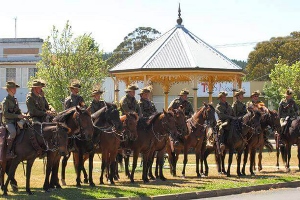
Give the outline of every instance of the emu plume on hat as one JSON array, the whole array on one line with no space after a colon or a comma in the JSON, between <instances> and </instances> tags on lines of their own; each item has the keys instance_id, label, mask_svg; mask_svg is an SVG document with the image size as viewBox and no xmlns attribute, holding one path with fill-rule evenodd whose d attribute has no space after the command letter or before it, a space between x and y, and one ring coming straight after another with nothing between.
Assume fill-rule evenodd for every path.
<instances>
[{"instance_id":1,"label":"emu plume on hat","mask_svg":"<svg viewBox=\"0 0 300 200\"><path fill-rule=\"evenodd\" d=\"M150 93L152 91L152 87L151 86L147 86L143 88L140 90L139 96L140 95L144 93Z\"/></svg>"},{"instance_id":2,"label":"emu plume on hat","mask_svg":"<svg viewBox=\"0 0 300 200\"><path fill-rule=\"evenodd\" d=\"M134 91L139 89L138 86L132 84L128 85L129 86L125 89L125 93L126 92Z\"/></svg>"},{"instance_id":3,"label":"emu plume on hat","mask_svg":"<svg viewBox=\"0 0 300 200\"><path fill-rule=\"evenodd\" d=\"M229 94L225 91L220 91L218 95L218 98L222 97L220 96L225 96L225 97Z\"/></svg>"},{"instance_id":4,"label":"emu plume on hat","mask_svg":"<svg viewBox=\"0 0 300 200\"><path fill-rule=\"evenodd\" d=\"M243 89L239 89L235 92L234 97L236 97L242 94L245 94L245 91Z\"/></svg>"},{"instance_id":5,"label":"emu plume on hat","mask_svg":"<svg viewBox=\"0 0 300 200\"><path fill-rule=\"evenodd\" d=\"M67 87L72 88L79 88L77 89L81 88L81 86L79 80L75 79L72 79L70 84L71 85Z\"/></svg>"},{"instance_id":6,"label":"emu plume on hat","mask_svg":"<svg viewBox=\"0 0 300 200\"><path fill-rule=\"evenodd\" d=\"M20 86L13 81L7 81L6 86L1 88L5 89L14 88L19 88Z\"/></svg>"}]
</instances>

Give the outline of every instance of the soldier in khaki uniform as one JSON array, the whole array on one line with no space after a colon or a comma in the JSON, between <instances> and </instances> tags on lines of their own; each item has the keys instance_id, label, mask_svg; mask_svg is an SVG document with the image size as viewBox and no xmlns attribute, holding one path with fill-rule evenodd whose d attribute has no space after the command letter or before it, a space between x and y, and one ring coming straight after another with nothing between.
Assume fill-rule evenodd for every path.
<instances>
[{"instance_id":1,"label":"soldier in khaki uniform","mask_svg":"<svg viewBox=\"0 0 300 200\"><path fill-rule=\"evenodd\" d=\"M106 105L105 101L100 99L101 95L102 93L103 95L103 91L100 89L94 89L92 92L91 98L92 97L93 97L93 101L91 102L90 107L91 114L95 113L97 111L106 106Z\"/></svg>"},{"instance_id":2,"label":"soldier in khaki uniform","mask_svg":"<svg viewBox=\"0 0 300 200\"><path fill-rule=\"evenodd\" d=\"M119 103L120 105L120 110L122 114L123 115L124 115L129 112L135 112L140 116L138 117L142 117L142 115L141 110L135 97L135 91L139 89L137 86L133 85L129 85L125 90L125 91L127 94L123 97L121 99Z\"/></svg>"},{"instance_id":3,"label":"soldier in khaki uniform","mask_svg":"<svg viewBox=\"0 0 300 200\"><path fill-rule=\"evenodd\" d=\"M46 120L46 122L51 122L53 117L56 115L56 112L54 108L50 105L45 97L45 95L43 89L42 89L40 93L40 97L41 96L43 100L45 105L45 109L48 110L50 110L52 112L51 115L47 115ZM42 87L46 87L46 83L42 80L41 79Z\"/></svg>"},{"instance_id":4,"label":"soldier in khaki uniform","mask_svg":"<svg viewBox=\"0 0 300 200\"><path fill-rule=\"evenodd\" d=\"M149 87L149 86L142 89L141 90L139 94L141 98L140 99L138 102L138 104L141 110L142 114L143 117L148 118L152 115L158 112L153 102L149 100L149 95L151 91L151 87Z\"/></svg>"},{"instance_id":5,"label":"soldier in khaki uniform","mask_svg":"<svg viewBox=\"0 0 300 200\"><path fill-rule=\"evenodd\" d=\"M23 115L19 107L17 99L14 96L16 92L16 89L20 87L20 86L16 84L12 81L8 81L6 84L6 87L2 87L7 91L8 95L4 99L2 103L2 105L3 115L2 120L8 132L7 143L7 147L6 158L9 159L15 158L16 156L12 150L12 145L16 136L17 131L16 130L16 125L18 120L25 118L25 115Z\"/></svg>"},{"instance_id":6,"label":"soldier in khaki uniform","mask_svg":"<svg viewBox=\"0 0 300 200\"><path fill-rule=\"evenodd\" d=\"M280 123L282 127L283 131L280 134L280 138L281 138L284 133L285 135L286 129L287 131L290 125L291 125L291 121L296 118L299 114L299 108L295 101L292 99L293 92L291 89L287 89L286 93L285 94L285 98L280 101L278 111L280 119ZM282 141L280 140L280 145L282 145Z\"/></svg>"},{"instance_id":7,"label":"soldier in khaki uniform","mask_svg":"<svg viewBox=\"0 0 300 200\"><path fill-rule=\"evenodd\" d=\"M71 95L65 99L64 106L64 108L65 110L75 106L85 106L84 100L79 94L79 90L81 87L81 86L78 80L72 80L70 85L69 88L71 92Z\"/></svg>"},{"instance_id":8,"label":"soldier in khaki uniform","mask_svg":"<svg viewBox=\"0 0 300 200\"><path fill-rule=\"evenodd\" d=\"M168 108L178 109L181 104L185 110L185 114L186 118L189 118L193 115L194 111L192 105L187 99L188 99L187 95L189 94L189 91L185 89L182 89L179 95L178 95L179 97L173 100L170 104Z\"/></svg>"},{"instance_id":9,"label":"soldier in khaki uniform","mask_svg":"<svg viewBox=\"0 0 300 200\"><path fill-rule=\"evenodd\" d=\"M26 103L28 110L29 115L33 122L45 122L48 114L49 115L52 116L53 114L52 110L46 109L46 106L45 101L41 95L42 89L45 85L43 84L41 80L34 80L31 86L30 85L31 89L32 87L31 92L30 91L27 95Z\"/></svg>"},{"instance_id":10,"label":"soldier in khaki uniform","mask_svg":"<svg viewBox=\"0 0 300 200\"><path fill-rule=\"evenodd\" d=\"M227 92L223 91L220 91L218 97L220 101L217 105L215 109L219 119L218 125L219 124L220 143L220 149L223 151L225 148L224 142L225 134L224 136L225 130L229 131L230 126L229 125L230 121L234 119L237 119L237 117L234 117L233 110L231 106L226 100L227 94L228 96Z\"/></svg>"},{"instance_id":11,"label":"soldier in khaki uniform","mask_svg":"<svg viewBox=\"0 0 300 200\"><path fill-rule=\"evenodd\" d=\"M266 109L265 104L260 100L259 99L260 93L257 89L257 91L253 91L250 97L252 99L248 101L246 105L247 109L253 110L251 109L257 109L261 112L263 113L267 112Z\"/></svg>"},{"instance_id":12,"label":"soldier in khaki uniform","mask_svg":"<svg viewBox=\"0 0 300 200\"><path fill-rule=\"evenodd\" d=\"M233 115L236 117L241 117L245 115L247 113L246 104L242 102L242 101L244 97L245 91L242 89L240 89L236 91L234 97L236 97L236 101L234 102L232 106L233 110Z\"/></svg>"}]
</instances>

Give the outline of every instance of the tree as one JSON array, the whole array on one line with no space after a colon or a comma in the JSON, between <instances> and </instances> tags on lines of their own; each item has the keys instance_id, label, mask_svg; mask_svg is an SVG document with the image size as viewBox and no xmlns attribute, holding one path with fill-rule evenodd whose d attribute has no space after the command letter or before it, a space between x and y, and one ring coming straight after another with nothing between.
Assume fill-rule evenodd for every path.
<instances>
[{"instance_id":1,"label":"tree","mask_svg":"<svg viewBox=\"0 0 300 200\"><path fill-rule=\"evenodd\" d=\"M300 32L292 32L289 36L283 37L271 38L270 41L264 41L257 44L253 51L249 54L247 67L246 68L246 74L247 72L246 79L249 80L262 80L260 81L270 80L269 75L271 71L275 66L279 57L281 57L281 63L291 65L300 60Z\"/></svg>"},{"instance_id":2,"label":"tree","mask_svg":"<svg viewBox=\"0 0 300 200\"><path fill-rule=\"evenodd\" d=\"M61 34L54 26L50 35L45 41L42 48L41 60L37 65L38 70L35 78L40 78L46 81L45 94L50 104L58 111L62 111L62 103L69 94L68 87L71 79L78 79L81 83L82 87L80 93L87 103L90 96L93 86L100 83L103 78L107 75L107 66L102 57L102 53L99 49L98 45L91 36L86 34L73 38L73 35L71 31L71 27L68 22L67 22Z\"/></svg>"},{"instance_id":3,"label":"tree","mask_svg":"<svg viewBox=\"0 0 300 200\"><path fill-rule=\"evenodd\" d=\"M279 63L275 65L275 68L271 70L270 77L271 81L270 84L265 84L264 89L265 95L269 98L273 105L277 108L280 101L283 98L284 94L288 88L291 88L295 93L294 97L297 103L299 104L300 90L300 84L299 86L300 78L300 62L296 62L296 63L290 66L286 64L279 59Z\"/></svg>"},{"instance_id":4,"label":"tree","mask_svg":"<svg viewBox=\"0 0 300 200\"><path fill-rule=\"evenodd\" d=\"M139 27L134 30L134 31L130 33L125 37L123 42L121 42L118 46L113 52L112 56L107 60L107 64L108 64L110 68L115 66L122 61L134 53L147 45L160 36L160 32L153 28L149 27Z\"/></svg>"},{"instance_id":5,"label":"tree","mask_svg":"<svg viewBox=\"0 0 300 200\"><path fill-rule=\"evenodd\" d=\"M238 60L232 59L231 61L238 65L239 66L243 69L245 69L246 65L247 67L247 62L242 60Z\"/></svg>"}]
</instances>

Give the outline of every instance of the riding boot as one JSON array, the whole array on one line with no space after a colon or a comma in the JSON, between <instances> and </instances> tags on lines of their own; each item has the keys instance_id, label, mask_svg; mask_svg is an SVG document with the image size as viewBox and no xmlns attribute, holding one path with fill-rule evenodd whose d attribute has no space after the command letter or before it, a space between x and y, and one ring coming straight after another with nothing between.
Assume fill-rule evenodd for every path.
<instances>
[{"instance_id":1,"label":"riding boot","mask_svg":"<svg viewBox=\"0 0 300 200\"><path fill-rule=\"evenodd\" d=\"M13 151L12 149L13 143L13 139L7 139L7 146L6 159L12 159L16 157L16 156Z\"/></svg>"},{"instance_id":2,"label":"riding boot","mask_svg":"<svg viewBox=\"0 0 300 200\"><path fill-rule=\"evenodd\" d=\"M279 136L278 142L279 146L284 146L284 144L282 140L284 134L286 130L286 124L283 128L282 126L283 130L281 133L280 132L278 136Z\"/></svg>"}]
</instances>

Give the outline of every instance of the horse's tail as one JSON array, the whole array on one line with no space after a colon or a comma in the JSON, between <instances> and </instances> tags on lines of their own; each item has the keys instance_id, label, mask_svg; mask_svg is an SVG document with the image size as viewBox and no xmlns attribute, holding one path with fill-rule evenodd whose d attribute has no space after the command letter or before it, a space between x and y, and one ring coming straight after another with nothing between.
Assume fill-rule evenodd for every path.
<instances>
[{"instance_id":1,"label":"horse's tail","mask_svg":"<svg viewBox=\"0 0 300 200\"><path fill-rule=\"evenodd\" d=\"M279 147L282 159L285 164L287 161L287 160L286 156L287 158L286 153L286 147L285 146L281 146Z\"/></svg>"}]
</instances>

